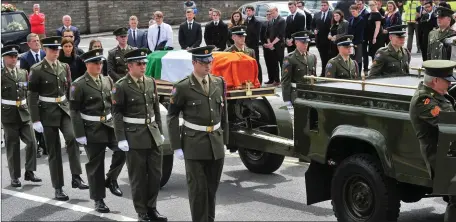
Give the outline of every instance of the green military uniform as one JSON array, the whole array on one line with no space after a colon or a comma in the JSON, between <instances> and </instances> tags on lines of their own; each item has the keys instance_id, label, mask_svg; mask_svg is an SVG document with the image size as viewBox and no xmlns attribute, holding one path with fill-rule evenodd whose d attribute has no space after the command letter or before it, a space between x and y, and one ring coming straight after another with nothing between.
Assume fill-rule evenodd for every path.
<instances>
[{"instance_id":1,"label":"green military uniform","mask_svg":"<svg viewBox=\"0 0 456 222\"><path fill-rule=\"evenodd\" d=\"M428 168L431 178L433 178L436 161L436 157L435 157L437 150L439 130L437 125L440 111L446 111L455 112L455 99L447 94L440 94L432 88L426 85L421 82L411 101L410 108L410 117L417 136L419 140L421 152ZM448 81L456 81L456 76L453 76L453 70L456 66L456 62L444 60L428 60L423 63L423 66L426 70L426 75L442 78ZM456 221L456 196L451 196L445 217L445 222Z\"/></svg>"},{"instance_id":2,"label":"green military uniform","mask_svg":"<svg viewBox=\"0 0 456 222\"><path fill-rule=\"evenodd\" d=\"M125 49L122 49L119 45L114 48L110 50L109 50L108 54L107 65L107 72L110 77L116 82L121 78L125 76L128 72L128 69L127 64L125 60L125 54L137 48L133 47L130 46L128 44ZM128 36L128 29L123 27L116 29L113 33L116 37L119 36Z\"/></svg>"},{"instance_id":3,"label":"green military uniform","mask_svg":"<svg viewBox=\"0 0 456 222\"><path fill-rule=\"evenodd\" d=\"M437 59L450 60L451 56L451 46L456 45L452 40L447 41L448 38L456 35L456 31L451 29L451 27L448 27L442 31L439 27L433 30L429 33L429 39L427 55L428 59L436 60ZM435 11L436 15L440 17L447 17L451 18L453 13L452 10L445 7L438 7Z\"/></svg>"},{"instance_id":4,"label":"green military uniform","mask_svg":"<svg viewBox=\"0 0 456 222\"><path fill-rule=\"evenodd\" d=\"M359 77L359 73L358 64L348 56L345 60L342 55L338 54L337 56L329 60L325 68L325 76L329 78L350 79L355 79ZM352 42L353 36L351 35L345 35L337 38L335 42L337 46L348 47L354 47Z\"/></svg>"},{"instance_id":5,"label":"green military uniform","mask_svg":"<svg viewBox=\"0 0 456 222\"><path fill-rule=\"evenodd\" d=\"M235 40L235 44L224 50L226 52L241 52L255 59L255 51L252 49L248 48L245 44L246 29L246 27L244 26L235 26L230 29L232 36L236 36L243 37L243 38L237 41L244 41L242 42L243 46L243 49L239 48L236 46L236 42Z\"/></svg>"},{"instance_id":6,"label":"green military uniform","mask_svg":"<svg viewBox=\"0 0 456 222\"><path fill-rule=\"evenodd\" d=\"M80 161L80 154L79 147L75 139L70 117L69 114L69 103L67 99L71 78L70 69L68 65L60 62L57 60L51 65L49 61L45 58L40 62L31 67L29 79L29 104L32 121L35 125L41 123L44 129L44 136L49 155L49 165L52 183L53 186L56 190L56 196L60 196L58 200L67 200L68 198L61 189L64 185L63 171L59 130L61 131L66 141L68 141L67 147L67 151L70 164L70 169L73 176L72 183L72 188L89 189L79 176L82 172ZM60 48L61 37L50 37L42 40L42 46L54 50Z\"/></svg>"},{"instance_id":7,"label":"green military uniform","mask_svg":"<svg viewBox=\"0 0 456 222\"><path fill-rule=\"evenodd\" d=\"M225 154L224 147L228 140L228 126L225 85L224 81L221 77L216 77L210 74L199 77L194 73L175 84L171 96L167 119L171 145L173 149L177 150L182 148L184 154L189 197L191 212L193 221L197 222L214 221L215 215L215 205L216 193L223 168ZM212 60L212 50L216 47L212 46L206 46L192 49L188 51L193 54L191 59L204 63L210 63ZM179 123L179 116L182 111L184 121L182 130L180 130Z\"/></svg>"},{"instance_id":8,"label":"green military uniform","mask_svg":"<svg viewBox=\"0 0 456 222\"><path fill-rule=\"evenodd\" d=\"M160 187L162 156L160 148L163 142L159 99L154 79L144 76L138 79L129 74L119 80L115 85L112 91L113 99L113 109L115 133L121 149L130 149L127 153L127 165L134 206L136 211L142 219L148 218L156 220L166 220L166 218L159 215L156 209L157 198ZM125 55L127 62L136 62L145 63L148 49L137 49L130 52ZM121 143L129 143L124 146L126 148L121 148Z\"/></svg>"},{"instance_id":9,"label":"green military uniform","mask_svg":"<svg viewBox=\"0 0 456 222\"><path fill-rule=\"evenodd\" d=\"M26 144L25 173L25 180L31 180L34 182L39 182L42 180L34 176L33 171L36 171L36 152L37 146L30 120L30 114L26 103L27 93L27 82L28 74L26 70L15 68L12 69L5 67L1 69L1 121L5 134L5 140L7 160L11 181L12 187L20 187L21 168L20 147L20 139ZM19 46L15 45L9 45L2 48L2 57L7 56L17 57Z\"/></svg>"},{"instance_id":10,"label":"green military uniform","mask_svg":"<svg viewBox=\"0 0 456 222\"><path fill-rule=\"evenodd\" d=\"M85 74L74 81L70 89L70 113L76 138L85 142L85 149L89 160L86 165L86 169L88 180L90 187L90 198L96 201L95 207L98 212L105 213L109 212L109 208L104 204L103 200L106 196L104 173L105 147L109 147L113 152L112 164L107 174L108 180L117 185L114 194L119 196L123 195L119 189L116 181L125 163L125 153L117 148L117 141L114 134L113 121L111 111L111 91L114 85L112 79L99 74L92 75L87 72ZM104 59L102 49L95 49L81 55L81 58L87 63L102 63Z\"/></svg>"},{"instance_id":11,"label":"green military uniform","mask_svg":"<svg viewBox=\"0 0 456 222\"><path fill-rule=\"evenodd\" d=\"M244 49L240 49L235 45L233 44L232 46L224 50L226 52L241 52L255 59L255 52L254 50L249 48L246 46L244 46Z\"/></svg>"},{"instance_id":12,"label":"green military uniform","mask_svg":"<svg viewBox=\"0 0 456 222\"><path fill-rule=\"evenodd\" d=\"M379 49L376 54L372 63L371 69L369 73L369 77L381 76L402 75L406 75L410 73L409 66L411 59L410 51L406 48L402 46L396 48L393 46L391 41L387 46ZM405 38L406 34L405 27L406 29L407 25L398 25L387 28L389 34L396 37Z\"/></svg>"},{"instance_id":13,"label":"green military uniform","mask_svg":"<svg viewBox=\"0 0 456 222\"><path fill-rule=\"evenodd\" d=\"M296 49L285 57L283 62L282 77L282 93L283 101L293 101L296 97L296 83L305 83L309 81L302 77L310 75L316 76L316 71L317 59L315 55L308 52L301 53L298 49ZM300 41L308 44L310 41L309 35L311 34L307 31L301 31L293 34L292 36L296 42Z\"/></svg>"}]
</instances>

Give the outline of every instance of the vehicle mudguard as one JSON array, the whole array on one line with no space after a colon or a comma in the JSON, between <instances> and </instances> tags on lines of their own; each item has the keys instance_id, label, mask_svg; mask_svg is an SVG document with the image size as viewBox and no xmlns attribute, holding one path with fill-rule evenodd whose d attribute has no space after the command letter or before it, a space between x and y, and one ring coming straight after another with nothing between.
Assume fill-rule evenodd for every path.
<instances>
[{"instance_id":1,"label":"vehicle mudguard","mask_svg":"<svg viewBox=\"0 0 456 222\"><path fill-rule=\"evenodd\" d=\"M273 115L275 117L275 121L277 125L278 134L276 135L289 139L293 139L293 116L291 115L281 97L275 96L269 96L265 97L259 98L261 100L269 107L270 111Z\"/></svg>"},{"instance_id":2,"label":"vehicle mudguard","mask_svg":"<svg viewBox=\"0 0 456 222\"><path fill-rule=\"evenodd\" d=\"M329 150L333 144L334 139L343 137L346 138L350 138L354 139L361 140L371 145L375 148L377 154L381 162L385 174L390 177L395 177L395 172L394 168L391 154L387 150L386 140L384 136L379 132L375 130L366 128L359 127L348 125L340 125L334 129L332 134L328 145L327 150Z\"/></svg>"}]
</instances>

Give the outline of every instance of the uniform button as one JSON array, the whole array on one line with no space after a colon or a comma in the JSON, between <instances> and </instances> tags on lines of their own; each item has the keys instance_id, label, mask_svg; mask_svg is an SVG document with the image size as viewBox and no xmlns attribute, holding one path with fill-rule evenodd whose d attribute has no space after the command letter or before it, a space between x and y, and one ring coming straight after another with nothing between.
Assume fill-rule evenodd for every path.
<instances>
[{"instance_id":1,"label":"uniform button","mask_svg":"<svg viewBox=\"0 0 456 222\"><path fill-rule=\"evenodd\" d=\"M213 120L210 121L213 122Z\"/></svg>"},{"instance_id":2,"label":"uniform button","mask_svg":"<svg viewBox=\"0 0 456 222\"><path fill-rule=\"evenodd\" d=\"M192 104L195 105L195 103Z\"/></svg>"},{"instance_id":3,"label":"uniform button","mask_svg":"<svg viewBox=\"0 0 456 222\"><path fill-rule=\"evenodd\" d=\"M148 104L145 105L148 106Z\"/></svg>"},{"instance_id":4,"label":"uniform button","mask_svg":"<svg viewBox=\"0 0 456 222\"><path fill-rule=\"evenodd\" d=\"M58 88L60 89L60 85Z\"/></svg>"},{"instance_id":5,"label":"uniform button","mask_svg":"<svg viewBox=\"0 0 456 222\"><path fill-rule=\"evenodd\" d=\"M146 96L146 94L143 95Z\"/></svg>"},{"instance_id":6,"label":"uniform button","mask_svg":"<svg viewBox=\"0 0 456 222\"><path fill-rule=\"evenodd\" d=\"M211 100L211 98L208 99Z\"/></svg>"},{"instance_id":7,"label":"uniform button","mask_svg":"<svg viewBox=\"0 0 456 222\"><path fill-rule=\"evenodd\" d=\"M210 110L213 111L213 109Z\"/></svg>"}]
</instances>

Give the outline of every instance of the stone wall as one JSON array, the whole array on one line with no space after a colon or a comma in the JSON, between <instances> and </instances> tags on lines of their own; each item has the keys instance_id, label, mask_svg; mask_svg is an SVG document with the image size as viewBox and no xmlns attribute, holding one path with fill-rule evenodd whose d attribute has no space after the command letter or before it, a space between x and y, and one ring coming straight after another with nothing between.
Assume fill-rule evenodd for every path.
<instances>
[{"instance_id":1,"label":"stone wall","mask_svg":"<svg viewBox=\"0 0 456 222\"><path fill-rule=\"evenodd\" d=\"M40 4L41 12L45 14L46 18L46 35L55 35L56 29L62 25L62 16L67 14L72 17L72 25L78 27L81 32L85 34L112 31L121 26L128 27L128 20L131 15L136 15L140 22L140 27L148 27L148 23L155 11L163 11L166 23L173 25L179 24L185 20L185 16L183 4L183 0L140 1L132 0L101 0L97 1L93 0L53 1L46 0L42 1L19 1L13 0L7 2L15 5L18 9L22 10L28 15L32 13L33 4L37 3ZM243 4L253 1L240 0L228 1L206 0L195 0L198 10L196 20L200 22L208 21L208 10L212 7L221 10L223 19L228 19L233 11Z\"/></svg>"}]
</instances>

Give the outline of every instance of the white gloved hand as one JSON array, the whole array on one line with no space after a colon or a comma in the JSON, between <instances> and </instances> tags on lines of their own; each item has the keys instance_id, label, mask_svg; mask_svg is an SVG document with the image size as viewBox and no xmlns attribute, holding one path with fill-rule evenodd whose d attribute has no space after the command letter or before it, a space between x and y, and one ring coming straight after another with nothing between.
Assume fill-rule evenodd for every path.
<instances>
[{"instance_id":1,"label":"white gloved hand","mask_svg":"<svg viewBox=\"0 0 456 222\"><path fill-rule=\"evenodd\" d=\"M121 140L123 141L119 141L118 144L118 148L123 151L127 151L129 150L129 146L127 140Z\"/></svg>"},{"instance_id":2,"label":"white gloved hand","mask_svg":"<svg viewBox=\"0 0 456 222\"><path fill-rule=\"evenodd\" d=\"M81 138L76 138L76 140L79 144L86 145L87 145L87 138L85 137L79 137Z\"/></svg>"},{"instance_id":3,"label":"white gloved hand","mask_svg":"<svg viewBox=\"0 0 456 222\"><path fill-rule=\"evenodd\" d=\"M161 134L162 142L164 142L165 138L163 134L162 136Z\"/></svg>"},{"instance_id":4,"label":"white gloved hand","mask_svg":"<svg viewBox=\"0 0 456 222\"><path fill-rule=\"evenodd\" d=\"M34 122L33 125L33 129L39 133L43 133L44 130L42 125L40 121L36 122Z\"/></svg>"},{"instance_id":5,"label":"white gloved hand","mask_svg":"<svg viewBox=\"0 0 456 222\"><path fill-rule=\"evenodd\" d=\"M174 152L178 159L183 160L184 158L184 154L182 149L177 149L179 150L175 150Z\"/></svg>"},{"instance_id":6,"label":"white gloved hand","mask_svg":"<svg viewBox=\"0 0 456 222\"><path fill-rule=\"evenodd\" d=\"M292 106L292 105L291 101L286 101L285 103L287 107Z\"/></svg>"}]
</instances>

